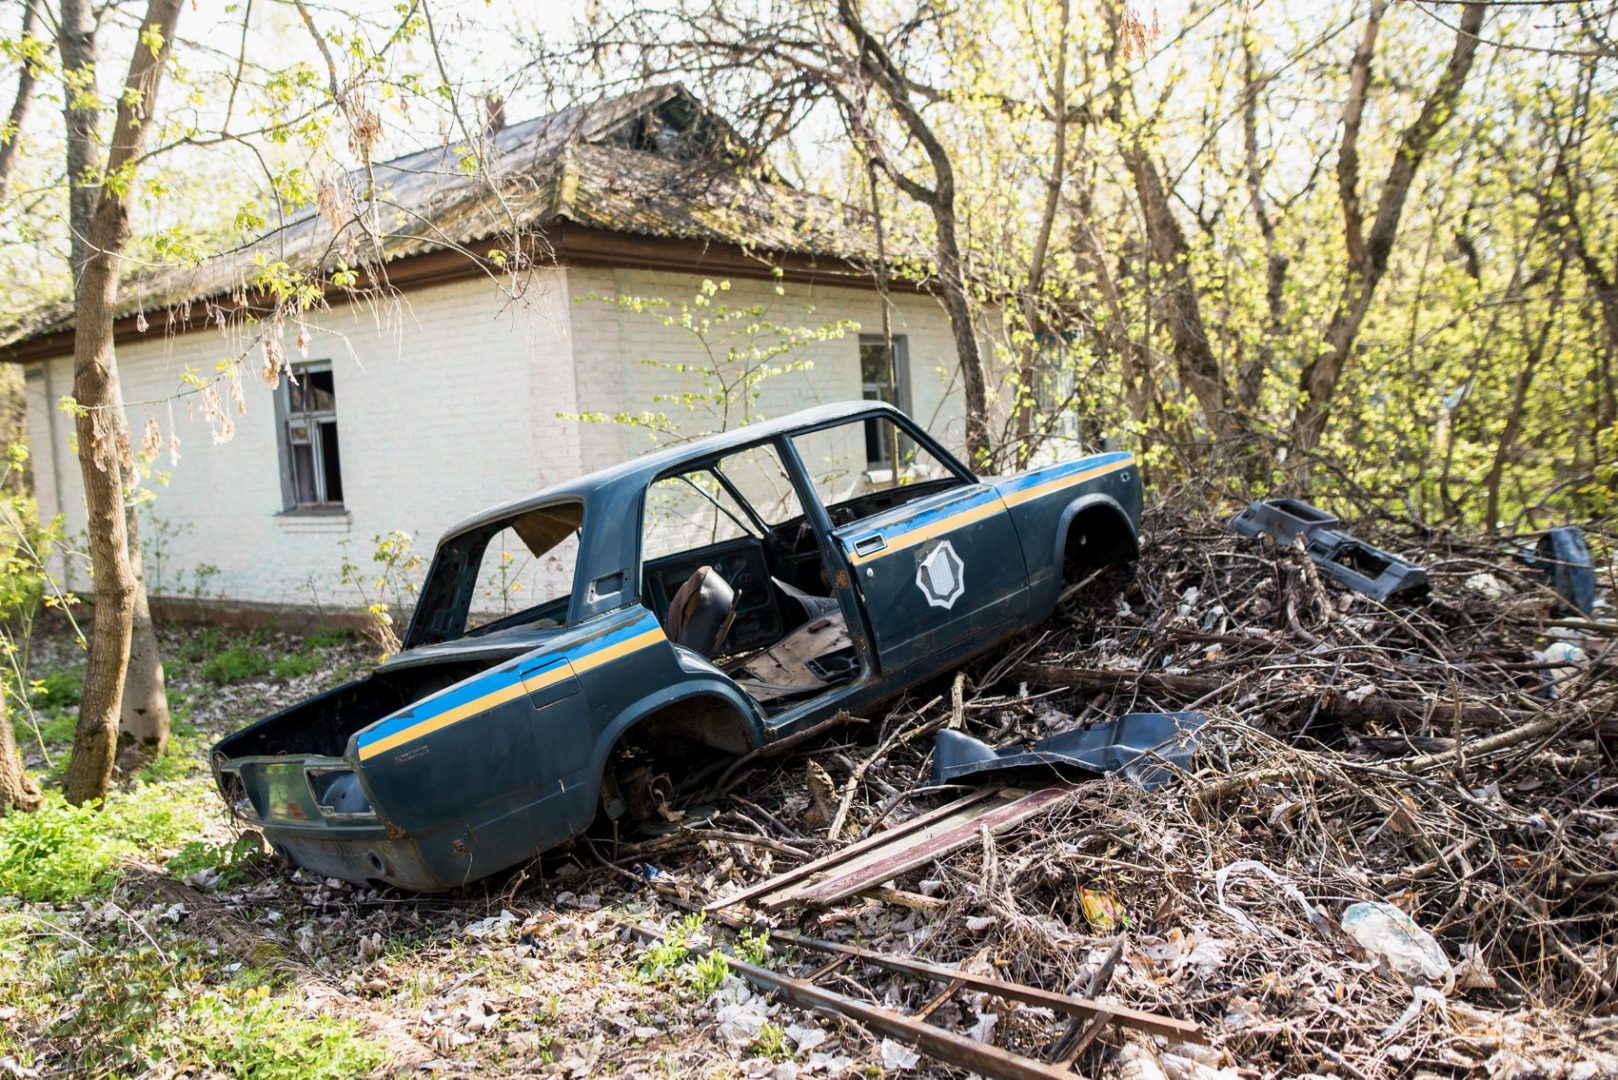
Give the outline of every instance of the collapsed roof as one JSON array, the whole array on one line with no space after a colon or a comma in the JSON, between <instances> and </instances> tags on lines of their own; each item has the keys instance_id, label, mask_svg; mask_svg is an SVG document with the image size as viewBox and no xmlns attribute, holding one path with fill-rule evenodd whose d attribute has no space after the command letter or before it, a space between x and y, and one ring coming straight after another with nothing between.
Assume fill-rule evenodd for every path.
<instances>
[{"instance_id":1,"label":"collapsed roof","mask_svg":"<svg viewBox=\"0 0 1618 1080\"><path fill-rule=\"evenodd\" d=\"M877 243L867 214L845 204L798 190L759 170L740 167L743 147L732 130L680 85L667 85L597 100L383 162L322 186L318 200L252 244L198 264L130 275L121 285L117 318L168 323L171 330L210 321L217 306L250 306L261 289L265 265L281 264L299 274L324 276L341 268L381 268L375 276L393 278L389 267L420 255L460 252L470 273L493 247L521 253L539 262L567 261L545 238L563 224L633 237L689 241L740 249L757 258L763 271L773 255L793 255L847 274L876 261ZM25 359L17 347L72 329L74 306L66 300L29 313L11 327L0 329L0 359ZM365 206L366 191L374 191L374 204Z\"/></svg>"}]
</instances>

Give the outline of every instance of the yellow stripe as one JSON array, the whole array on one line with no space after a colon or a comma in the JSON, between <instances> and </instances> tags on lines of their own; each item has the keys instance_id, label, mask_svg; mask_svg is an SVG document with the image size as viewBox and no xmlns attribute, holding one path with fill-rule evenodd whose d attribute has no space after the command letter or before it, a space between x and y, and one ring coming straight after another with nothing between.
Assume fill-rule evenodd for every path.
<instances>
[{"instance_id":1,"label":"yellow stripe","mask_svg":"<svg viewBox=\"0 0 1618 1080\"><path fill-rule=\"evenodd\" d=\"M529 692L522 681L518 681L508 686L453 708L360 748L359 757L364 760L385 752L405 743L440 730L470 716L513 700Z\"/></svg>"},{"instance_id":2,"label":"yellow stripe","mask_svg":"<svg viewBox=\"0 0 1618 1080\"><path fill-rule=\"evenodd\" d=\"M1052 492L1133 465L1135 460L1132 456L1123 460L1054 479L1017 492L1002 494L999 502L993 501L976 506L911 532L899 534L893 542L882 548L865 554L850 552L851 563L856 566L917 545L944 533L985 518L1005 507L1014 506Z\"/></svg>"},{"instance_id":3,"label":"yellow stripe","mask_svg":"<svg viewBox=\"0 0 1618 1080\"><path fill-rule=\"evenodd\" d=\"M589 670L640 649L667 640L662 627L655 627L635 637L577 659L573 663L573 671L580 672Z\"/></svg>"},{"instance_id":4,"label":"yellow stripe","mask_svg":"<svg viewBox=\"0 0 1618 1080\"><path fill-rule=\"evenodd\" d=\"M581 672L589 670L666 639L662 628L656 627L639 635L581 657L574 661L564 661L538 674L468 702L361 747L358 756L364 760L435 732L469 717L562 681Z\"/></svg>"},{"instance_id":5,"label":"yellow stripe","mask_svg":"<svg viewBox=\"0 0 1618 1080\"><path fill-rule=\"evenodd\" d=\"M1014 506L1052 492L1135 464L1132 456L1123 460L1054 479L1019 491L1005 494L1003 497L1008 506Z\"/></svg>"},{"instance_id":6,"label":"yellow stripe","mask_svg":"<svg viewBox=\"0 0 1618 1080\"><path fill-rule=\"evenodd\" d=\"M850 552L851 563L858 565L916 545L941 534L985 518L1001 511L1004 507L999 499L994 499L913 531L900 534L887 546L865 554Z\"/></svg>"}]
</instances>

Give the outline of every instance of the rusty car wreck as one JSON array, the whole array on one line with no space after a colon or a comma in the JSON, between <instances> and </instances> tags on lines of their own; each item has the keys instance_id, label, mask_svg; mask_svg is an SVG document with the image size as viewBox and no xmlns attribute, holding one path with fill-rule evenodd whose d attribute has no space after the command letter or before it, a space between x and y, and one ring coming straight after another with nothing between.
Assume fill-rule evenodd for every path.
<instances>
[{"instance_id":1,"label":"rusty car wreck","mask_svg":"<svg viewBox=\"0 0 1618 1080\"><path fill-rule=\"evenodd\" d=\"M1135 557L1142 488L1133 457L1115 451L995 479L978 478L905 415L878 402L826 406L658 451L488 511L452 529L437 547L401 650L369 675L255 723L219 742L212 755L216 781L233 814L258 828L289 861L321 874L421 891L445 890L501 870L578 836L599 815L640 817L665 796L663 763L736 755L803 731L845 710L857 713L977 654L1053 613L1065 579Z\"/></svg>"}]
</instances>

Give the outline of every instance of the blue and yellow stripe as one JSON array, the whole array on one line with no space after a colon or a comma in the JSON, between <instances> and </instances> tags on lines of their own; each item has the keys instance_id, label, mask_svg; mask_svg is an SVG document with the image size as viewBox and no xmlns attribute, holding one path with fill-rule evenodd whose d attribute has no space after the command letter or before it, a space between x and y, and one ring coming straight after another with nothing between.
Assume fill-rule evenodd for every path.
<instances>
[{"instance_id":1,"label":"blue and yellow stripe","mask_svg":"<svg viewBox=\"0 0 1618 1080\"><path fill-rule=\"evenodd\" d=\"M852 564L857 566L918 545L943 534L984 519L997 512L1128 467L1136 461L1131 453L1118 452L1086 458L1077 462L1054 466L1002 481L965 506L957 504L920 514L904 523L893 533L877 530L886 542L883 548L863 554L853 551L851 542L849 556ZM864 536L853 539L855 544Z\"/></svg>"},{"instance_id":2,"label":"blue and yellow stripe","mask_svg":"<svg viewBox=\"0 0 1618 1080\"><path fill-rule=\"evenodd\" d=\"M443 693L405 715L385 720L359 735L357 756L364 761L523 696L540 691L639 650L666 641L665 634L655 618L648 613L640 619L596 638L536 659L551 665L535 671L533 659L479 677ZM525 666L531 673L522 675Z\"/></svg>"}]
</instances>

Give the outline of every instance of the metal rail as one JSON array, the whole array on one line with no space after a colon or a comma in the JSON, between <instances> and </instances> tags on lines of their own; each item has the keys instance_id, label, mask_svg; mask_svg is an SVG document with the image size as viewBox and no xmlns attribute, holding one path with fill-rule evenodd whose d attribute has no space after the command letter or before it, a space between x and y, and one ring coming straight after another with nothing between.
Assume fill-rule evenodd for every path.
<instances>
[{"instance_id":1,"label":"metal rail","mask_svg":"<svg viewBox=\"0 0 1618 1080\"><path fill-rule=\"evenodd\" d=\"M772 941L829 958L805 978L791 977L739 958L715 946L688 944L693 953L721 955L731 970L757 987L802 1007L837 1013L939 1060L999 1080L1074 1080L1073 1065L1106 1026L1117 1025L1178 1041L1202 1042L1204 1037L1200 1025L1160 1014L1142 1011L974 974L952 967L760 926L751 928L741 921L710 913L708 917L730 931L763 930ZM1047 1050L1042 1060L930 1024L930 1017L953 996L963 991L984 993L1005 1001L1044 1007L1071 1019ZM908 1014L819 985L819 981L854 961L941 985L920 1009ZM643 925L623 923L645 941L663 942L662 936Z\"/></svg>"}]
</instances>

